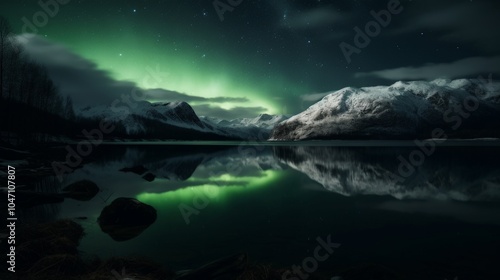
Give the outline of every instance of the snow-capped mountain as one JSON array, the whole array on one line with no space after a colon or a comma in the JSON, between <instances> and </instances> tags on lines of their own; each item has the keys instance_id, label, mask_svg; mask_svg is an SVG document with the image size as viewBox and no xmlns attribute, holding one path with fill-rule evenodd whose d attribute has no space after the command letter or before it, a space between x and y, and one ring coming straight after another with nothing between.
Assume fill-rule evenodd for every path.
<instances>
[{"instance_id":1,"label":"snow-capped mountain","mask_svg":"<svg viewBox=\"0 0 500 280\"><path fill-rule=\"evenodd\" d=\"M240 135L243 139L248 139L267 140L269 137L271 132L277 124L289 118L284 115L277 115L261 114L254 118L240 118L229 120L220 119L212 117L202 117L203 120L216 126L224 129L233 133Z\"/></svg>"},{"instance_id":2,"label":"snow-capped mountain","mask_svg":"<svg viewBox=\"0 0 500 280\"><path fill-rule=\"evenodd\" d=\"M440 79L429 82L424 81L398 82L390 86L381 86L358 88L348 87L328 94L324 98L301 113L292 117L276 126L272 133L271 140L341 139L353 139L357 138L372 139L382 139L433 138L432 131L437 128L443 129L449 137L459 138L500 137L500 87L498 83L488 83L475 79L467 79L451 80Z\"/></svg>"},{"instance_id":3,"label":"snow-capped mountain","mask_svg":"<svg viewBox=\"0 0 500 280\"><path fill-rule=\"evenodd\" d=\"M215 126L200 119L189 104L185 102L151 103L144 101L134 103L130 106L115 107L103 106L96 106L83 108L78 113L81 117L94 120L107 119L108 121L123 125L126 135L139 135L156 137L161 136L171 137L173 139L214 139L221 138L238 139L238 136Z\"/></svg>"}]
</instances>

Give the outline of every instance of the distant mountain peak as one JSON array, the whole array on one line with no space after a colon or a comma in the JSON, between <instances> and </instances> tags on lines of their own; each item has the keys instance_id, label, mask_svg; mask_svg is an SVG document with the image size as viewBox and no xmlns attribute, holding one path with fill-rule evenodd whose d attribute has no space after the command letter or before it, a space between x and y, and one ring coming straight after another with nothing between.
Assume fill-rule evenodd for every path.
<instances>
[{"instance_id":1,"label":"distant mountain peak","mask_svg":"<svg viewBox=\"0 0 500 280\"><path fill-rule=\"evenodd\" d=\"M266 114L261 114L258 116L258 120L263 121L268 121L272 119L273 117L272 115Z\"/></svg>"}]
</instances>

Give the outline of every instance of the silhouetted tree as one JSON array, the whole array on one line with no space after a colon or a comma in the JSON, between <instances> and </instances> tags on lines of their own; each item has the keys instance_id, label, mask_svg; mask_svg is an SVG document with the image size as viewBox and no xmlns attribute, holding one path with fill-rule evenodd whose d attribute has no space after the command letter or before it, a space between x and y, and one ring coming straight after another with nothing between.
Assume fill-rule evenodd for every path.
<instances>
[{"instance_id":1,"label":"silhouetted tree","mask_svg":"<svg viewBox=\"0 0 500 280\"><path fill-rule=\"evenodd\" d=\"M0 98L1 100L4 96L4 70L5 58L8 46L10 42L10 38L12 30L10 25L6 19L4 17L0 16Z\"/></svg>"},{"instance_id":2,"label":"silhouetted tree","mask_svg":"<svg viewBox=\"0 0 500 280\"><path fill-rule=\"evenodd\" d=\"M72 99L68 96L66 96L65 100L64 113L64 117L69 120L75 120L75 113L74 111Z\"/></svg>"}]
</instances>

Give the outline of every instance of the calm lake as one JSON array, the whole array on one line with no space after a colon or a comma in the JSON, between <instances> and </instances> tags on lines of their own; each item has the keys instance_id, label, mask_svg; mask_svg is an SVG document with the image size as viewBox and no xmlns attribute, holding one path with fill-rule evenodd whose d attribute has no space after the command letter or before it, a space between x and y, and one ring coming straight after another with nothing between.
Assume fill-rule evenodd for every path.
<instances>
[{"instance_id":1,"label":"calm lake","mask_svg":"<svg viewBox=\"0 0 500 280\"><path fill-rule=\"evenodd\" d=\"M278 267L302 266L305 259L317 266L310 269L328 279L349 268L371 265L384 268L411 279L484 279L496 275L500 253L500 146L492 142L453 142L449 141L426 154L410 142L369 142L349 142L301 144L247 145L208 143L179 143L175 144L153 143L103 145L92 154L92 161L68 176L62 185L84 179L94 181L102 190L89 201L66 200L62 203L35 207L24 213L26 219L52 219L88 217L80 221L86 232L79 249L85 254L103 257L120 256L146 256L177 270L200 266L211 260L246 251L250 261L273 264ZM103 208L119 197L134 198L155 208L157 212L157 220L136 237L126 241L116 241L102 231L96 221ZM317 247L329 241L339 244L325 259L312 262Z\"/></svg>"}]
</instances>

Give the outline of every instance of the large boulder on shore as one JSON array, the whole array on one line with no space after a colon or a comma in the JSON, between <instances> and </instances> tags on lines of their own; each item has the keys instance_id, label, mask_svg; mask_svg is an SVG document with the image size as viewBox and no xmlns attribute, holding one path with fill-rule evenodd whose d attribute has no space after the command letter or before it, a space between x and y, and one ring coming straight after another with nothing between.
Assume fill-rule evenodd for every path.
<instances>
[{"instance_id":1,"label":"large boulder on shore","mask_svg":"<svg viewBox=\"0 0 500 280\"><path fill-rule=\"evenodd\" d=\"M109 205L104 208L99 216L98 221L102 231L106 233L116 241L125 241L136 237L142 233L147 228L156 221L157 216L156 209L133 198L126 198L122 197L116 199Z\"/></svg>"}]
</instances>

